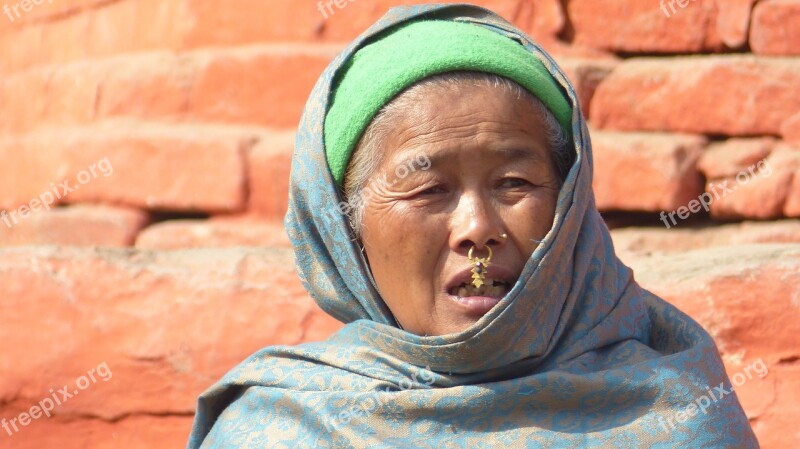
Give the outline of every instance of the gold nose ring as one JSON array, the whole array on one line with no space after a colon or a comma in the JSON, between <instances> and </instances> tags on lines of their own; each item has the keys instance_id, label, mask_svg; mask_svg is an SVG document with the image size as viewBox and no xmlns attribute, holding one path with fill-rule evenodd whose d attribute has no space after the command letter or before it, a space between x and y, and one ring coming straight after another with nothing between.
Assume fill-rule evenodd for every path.
<instances>
[{"instance_id":1,"label":"gold nose ring","mask_svg":"<svg viewBox=\"0 0 800 449\"><path fill-rule=\"evenodd\" d=\"M490 260L492 256L492 252L491 247L487 246L486 247L488 251L488 256L484 258L473 257L473 250L475 249L475 245L473 245L468 252L468 258L470 262L474 264L472 272L473 285L477 288L485 284L486 269L490 264Z\"/></svg>"}]
</instances>

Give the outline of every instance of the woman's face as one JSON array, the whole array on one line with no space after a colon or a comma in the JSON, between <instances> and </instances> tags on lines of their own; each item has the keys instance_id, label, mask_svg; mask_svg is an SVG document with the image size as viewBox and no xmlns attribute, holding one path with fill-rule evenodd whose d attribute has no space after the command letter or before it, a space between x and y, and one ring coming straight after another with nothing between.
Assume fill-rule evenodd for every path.
<instances>
[{"instance_id":1,"label":"woman's face","mask_svg":"<svg viewBox=\"0 0 800 449\"><path fill-rule=\"evenodd\" d=\"M383 160L365 188L365 208L361 239L381 296L405 330L420 335L440 335L464 331L493 307L512 287L537 244L530 239L541 240L552 226L559 184L542 119L530 103L500 89L464 84L459 91L447 88L427 88L414 113L396 119L396 130L382 142ZM463 287L472 281L468 253L474 244L474 256L487 257L486 244L493 250L485 282L502 281L497 288L476 291ZM424 170L416 161L427 158L430 162Z\"/></svg>"}]
</instances>

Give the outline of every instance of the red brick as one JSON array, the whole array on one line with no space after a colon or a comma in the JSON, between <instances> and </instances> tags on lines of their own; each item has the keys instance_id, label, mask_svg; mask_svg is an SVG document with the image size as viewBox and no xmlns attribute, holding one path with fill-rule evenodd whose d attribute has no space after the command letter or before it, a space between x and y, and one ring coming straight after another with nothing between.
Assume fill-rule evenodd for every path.
<instances>
[{"instance_id":1,"label":"red brick","mask_svg":"<svg viewBox=\"0 0 800 449\"><path fill-rule=\"evenodd\" d=\"M566 15L563 6L559 0L533 0L525 2L519 2L514 15L505 17L537 40L554 38L563 30L566 24Z\"/></svg>"},{"instance_id":2,"label":"red brick","mask_svg":"<svg viewBox=\"0 0 800 449\"><path fill-rule=\"evenodd\" d=\"M769 55L800 55L800 0L772 0L759 2L754 9L750 35L750 45L755 53Z\"/></svg>"},{"instance_id":3,"label":"red brick","mask_svg":"<svg viewBox=\"0 0 800 449\"><path fill-rule=\"evenodd\" d=\"M669 53L720 50L723 46L713 19L716 15L717 8L714 0L691 1L684 10L677 6L675 14L666 6L669 17L659 8L658 2L647 2L639 0L620 0L600 2L589 0L572 0L567 3L568 15L574 31L574 42L580 45L620 52L664 52Z\"/></svg>"},{"instance_id":4,"label":"red brick","mask_svg":"<svg viewBox=\"0 0 800 449\"><path fill-rule=\"evenodd\" d=\"M267 48L222 55L211 60L198 79L191 101L192 112L203 119L224 122L263 124L277 127L292 128L296 127L308 97L318 78L341 47L335 46L281 45Z\"/></svg>"},{"instance_id":5,"label":"red brick","mask_svg":"<svg viewBox=\"0 0 800 449\"><path fill-rule=\"evenodd\" d=\"M570 80L577 93L584 115L588 118L589 116L591 101L598 86L620 62L612 58L558 58L557 62Z\"/></svg>"},{"instance_id":6,"label":"red brick","mask_svg":"<svg viewBox=\"0 0 800 449\"><path fill-rule=\"evenodd\" d=\"M146 226L149 219L146 213L133 209L93 205L78 205L70 207L61 207L30 213L25 219L15 210L15 216L6 215L0 218L0 246L53 245L119 247L132 246L139 231Z\"/></svg>"},{"instance_id":7,"label":"red brick","mask_svg":"<svg viewBox=\"0 0 800 449\"><path fill-rule=\"evenodd\" d=\"M800 217L800 170L796 170L788 197L784 206L784 215L788 217Z\"/></svg>"},{"instance_id":8,"label":"red brick","mask_svg":"<svg viewBox=\"0 0 800 449\"><path fill-rule=\"evenodd\" d=\"M588 0L573 0L568 3L569 18L574 30L574 43L618 52L669 53L681 53L717 51L727 48L742 48L747 41L751 11L754 0L704 0L687 2L686 7L682 8L673 0L661 2L645 2L633 0L619 0L603 2L595 2Z\"/></svg>"},{"instance_id":9,"label":"red brick","mask_svg":"<svg viewBox=\"0 0 800 449\"><path fill-rule=\"evenodd\" d=\"M24 71L0 80L0 97L5 99L0 105L0 114L10 118L0 123L0 131L23 133L43 126L88 124L95 120L112 117L136 117L146 119L176 119L189 113L189 102L195 78L206 63L199 57L182 57L160 53L143 54L99 61L79 62L61 66L50 66Z\"/></svg>"},{"instance_id":10,"label":"red brick","mask_svg":"<svg viewBox=\"0 0 800 449\"><path fill-rule=\"evenodd\" d=\"M54 417L33 422L15 435L13 449L39 449L44 447L66 449L79 449L88 448L97 449L172 448L185 447L192 425L194 415L185 412L181 415L163 415L153 416L142 413L136 413L119 420L107 420L89 416L65 419Z\"/></svg>"},{"instance_id":11,"label":"red brick","mask_svg":"<svg viewBox=\"0 0 800 449\"><path fill-rule=\"evenodd\" d=\"M193 412L197 395L245 358L264 346L303 343L338 330L341 324L321 311L311 300L298 279L290 249L251 249L150 252L125 249L92 249L44 247L0 250L0 333L5 358L16 362L0 364L0 397L6 398L0 405L0 416L11 416L37 402L50 387L75 384L76 379L104 362L113 374L107 382L99 381L52 411L55 419L78 419L89 416L102 421L121 420L132 415L187 416ZM58 421L42 420L34 424L44 428ZM31 332L34 327L48 332Z\"/></svg>"},{"instance_id":12,"label":"red brick","mask_svg":"<svg viewBox=\"0 0 800 449\"><path fill-rule=\"evenodd\" d=\"M630 59L619 65L598 87L593 99L590 113L594 126L607 129L628 130L667 131L716 134L734 136L778 134L781 123L796 113L800 105L800 61L784 58L762 58L750 56L707 56L709 57L649 58Z\"/></svg>"},{"instance_id":13,"label":"red brick","mask_svg":"<svg viewBox=\"0 0 800 449\"><path fill-rule=\"evenodd\" d=\"M0 59L0 69L6 73L40 65L66 63L84 59L114 55L127 52L137 52L159 49L180 49L190 18L186 16L182 2L166 2L155 0L120 0L116 1L72 2L72 5L58 1L60 9L44 17L31 21L25 26L15 28L0 35L0 48L5 56Z\"/></svg>"},{"instance_id":14,"label":"red brick","mask_svg":"<svg viewBox=\"0 0 800 449\"><path fill-rule=\"evenodd\" d=\"M96 118L96 108L102 97L102 82L109 67L93 64L81 64L66 70L55 67L51 70L35 71L31 73L49 73L46 91L37 93L47 100L47 108L41 117L26 123L20 123L16 131L26 131L41 126L68 125L89 123ZM7 106L19 110L27 109L25 105L17 104L11 104ZM27 76L15 77L20 81L24 81Z\"/></svg>"},{"instance_id":15,"label":"red brick","mask_svg":"<svg viewBox=\"0 0 800 449\"><path fill-rule=\"evenodd\" d=\"M717 7L716 28L723 43L729 48L740 48L747 42L750 22L753 6L758 0L717 0Z\"/></svg>"},{"instance_id":16,"label":"red brick","mask_svg":"<svg viewBox=\"0 0 800 449\"><path fill-rule=\"evenodd\" d=\"M704 174L707 179L714 179L735 176L743 170L767 157L778 142L773 138L736 138L709 145L698 161L698 169Z\"/></svg>"},{"instance_id":17,"label":"red brick","mask_svg":"<svg viewBox=\"0 0 800 449\"><path fill-rule=\"evenodd\" d=\"M66 179L70 187L80 187L63 198L66 202L102 202L158 210L191 211L242 211L245 205L245 179L244 151L258 139L258 133L250 131L188 126L148 125L124 122L110 122L87 128L54 128L32 134L22 139L0 140L0 158L6 162L0 166L0 206L14 207L28 202ZM85 177L86 183L80 186L78 177L94 164L96 177ZM113 168L113 174L106 176L99 170L109 165ZM102 166L96 165L106 159Z\"/></svg>"},{"instance_id":18,"label":"red brick","mask_svg":"<svg viewBox=\"0 0 800 449\"><path fill-rule=\"evenodd\" d=\"M79 14L68 15L59 20L34 25L30 28L38 29L39 42L26 42L25 45L30 47L23 64L10 64L5 68L9 71L41 65L59 64L88 58L92 56L88 50L88 42L91 38L87 31L90 25L90 18L88 14L78 13Z\"/></svg>"},{"instance_id":19,"label":"red brick","mask_svg":"<svg viewBox=\"0 0 800 449\"><path fill-rule=\"evenodd\" d=\"M597 208L601 210L671 211L697 197L702 191L702 178L694 165L702 152L706 142L705 138L698 136L634 133L622 133L594 131L591 133L594 155L594 177L593 184Z\"/></svg>"},{"instance_id":20,"label":"red brick","mask_svg":"<svg viewBox=\"0 0 800 449\"><path fill-rule=\"evenodd\" d=\"M289 132L273 133L266 136L247 151L248 198L247 211L255 215L282 222L288 208L288 191L290 179L291 160L293 151L295 138L294 133Z\"/></svg>"},{"instance_id":21,"label":"red brick","mask_svg":"<svg viewBox=\"0 0 800 449\"><path fill-rule=\"evenodd\" d=\"M235 217L231 218L206 220L176 220L159 223L149 227L140 233L136 241L136 247L141 249L156 250L169 250L193 248L213 248L246 246L257 247L292 247L282 222L270 222L249 218Z\"/></svg>"},{"instance_id":22,"label":"red brick","mask_svg":"<svg viewBox=\"0 0 800 449\"><path fill-rule=\"evenodd\" d=\"M317 2L267 2L256 0L239 0L236 7L230 7L230 3L223 0L192 0L185 3L187 28L183 40L183 48L194 48L219 45L239 45L270 41L308 41L316 39L323 33L325 19L317 10ZM360 7L366 6L367 2L361 2Z\"/></svg>"},{"instance_id":23,"label":"red brick","mask_svg":"<svg viewBox=\"0 0 800 449\"><path fill-rule=\"evenodd\" d=\"M656 254L679 253L709 248L761 243L800 243L800 220L785 219L787 220L763 222L758 221L719 225L712 225L704 227L672 226L668 229L664 227L629 227L610 230L616 254L625 262L633 259Z\"/></svg>"},{"instance_id":24,"label":"red brick","mask_svg":"<svg viewBox=\"0 0 800 449\"><path fill-rule=\"evenodd\" d=\"M715 198L711 206L711 213L713 217L728 219L750 218L765 219L772 219L779 218L785 215L785 206L790 195L793 179L800 170L800 151L784 145L779 145L772 151L765 164L753 169L753 173L743 169L738 175L710 181L706 190L715 194ZM726 181L730 191L726 192L720 185Z\"/></svg>"},{"instance_id":25,"label":"red brick","mask_svg":"<svg viewBox=\"0 0 800 449\"><path fill-rule=\"evenodd\" d=\"M92 9L86 12L88 19L86 47L88 55L94 58L146 50L165 49L179 49L187 26L184 2L149 0L121 0L123 1L108 2L101 7ZM234 9L230 5L226 5L226 9Z\"/></svg>"},{"instance_id":26,"label":"red brick","mask_svg":"<svg viewBox=\"0 0 800 449\"><path fill-rule=\"evenodd\" d=\"M115 117L134 117L149 120L196 120L259 125L288 128L296 127L311 90L325 67L340 49L339 45L270 45L223 51L196 52L179 56L156 52L147 54L28 70L0 80L0 113L11 118L0 124L0 131L22 133L42 126L87 124L92 121Z\"/></svg>"},{"instance_id":27,"label":"red brick","mask_svg":"<svg viewBox=\"0 0 800 449\"><path fill-rule=\"evenodd\" d=\"M800 113L799 113L785 120L781 126L780 131L783 138L787 141L800 144Z\"/></svg>"},{"instance_id":28,"label":"red brick","mask_svg":"<svg viewBox=\"0 0 800 449\"><path fill-rule=\"evenodd\" d=\"M41 38L43 32L44 26L40 25L36 26L24 26L0 27L0 67L0 71L4 76L12 71L22 69L43 61L42 56L44 53Z\"/></svg>"},{"instance_id":29,"label":"red brick","mask_svg":"<svg viewBox=\"0 0 800 449\"><path fill-rule=\"evenodd\" d=\"M765 378L753 376L737 388L737 394L762 446L778 448L797 447L800 439L794 430L800 417L800 410L797 406L800 374L795 362L800 355L795 339L800 329L798 307L800 280L800 251L796 245L752 245L633 260L630 264L640 285L669 301L698 321L715 338L731 377L760 358L769 370Z\"/></svg>"},{"instance_id":30,"label":"red brick","mask_svg":"<svg viewBox=\"0 0 800 449\"><path fill-rule=\"evenodd\" d=\"M7 76L0 78L0 114L3 118L0 122L0 133L20 133L34 126L48 123L42 120L48 119L48 113L51 109L50 100L48 93L52 71L36 71L14 76Z\"/></svg>"},{"instance_id":31,"label":"red brick","mask_svg":"<svg viewBox=\"0 0 800 449\"><path fill-rule=\"evenodd\" d=\"M191 55L178 56L166 53L157 52L136 56L117 58L97 64L104 74L100 88L101 92L95 105L97 119L116 117L134 117L144 119L168 120L186 118L190 113L189 103L197 75L205 65L204 58ZM75 76L81 76L85 70L78 66L73 71Z\"/></svg>"}]
</instances>

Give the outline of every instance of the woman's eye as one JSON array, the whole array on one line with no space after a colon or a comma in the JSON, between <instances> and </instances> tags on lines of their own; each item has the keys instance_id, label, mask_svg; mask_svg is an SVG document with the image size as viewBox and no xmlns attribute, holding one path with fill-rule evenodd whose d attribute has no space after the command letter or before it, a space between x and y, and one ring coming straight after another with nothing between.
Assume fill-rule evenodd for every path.
<instances>
[{"instance_id":1,"label":"woman's eye","mask_svg":"<svg viewBox=\"0 0 800 449\"><path fill-rule=\"evenodd\" d=\"M440 186L434 186L424 190L419 193L421 195L430 195L437 194L445 192L444 188Z\"/></svg>"},{"instance_id":2,"label":"woman's eye","mask_svg":"<svg viewBox=\"0 0 800 449\"><path fill-rule=\"evenodd\" d=\"M507 187L515 188L516 187L521 187L529 183L525 180L520 178L507 178L502 181L502 186Z\"/></svg>"}]
</instances>

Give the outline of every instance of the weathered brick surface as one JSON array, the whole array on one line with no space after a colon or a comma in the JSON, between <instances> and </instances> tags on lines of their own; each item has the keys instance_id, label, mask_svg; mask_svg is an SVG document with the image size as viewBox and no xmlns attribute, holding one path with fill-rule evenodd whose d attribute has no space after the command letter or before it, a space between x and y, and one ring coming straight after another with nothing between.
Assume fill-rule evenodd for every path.
<instances>
[{"instance_id":1,"label":"weathered brick surface","mask_svg":"<svg viewBox=\"0 0 800 449\"><path fill-rule=\"evenodd\" d=\"M155 416L137 415L122 418L116 421L86 418L81 419L65 418L56 416L49 418L46 424L35 421L30 424L20 433L14 434L9 447L21 449L62 448L68 449L77 448L108 449L133 448L181 448L186 446L194 415L189 412Z\"/></svg>"},{"instance_id":2,"label":"weathered brick surface","mask_svg":"<svg viewBox=\"0 0 800 449\"><path fill-rule=\"evenodd\" d=\"M784 207L784 215L791 217L800 217L800 171L796 171Z\"/></svg>"},{"instance_id":3,"label":"weathered brick surface","mask_svg":"<svg viewBox=\"0 0 800 449\"><path fill-rule=\"evenodd\" d=\"M568 14L574 29L574 41L579 44L608 50L632 53L680 53L721 50L725 48L739 48L747 42L748 28L753 0L716 0L647 2L632 0L617 0L601 2L586 0L573 0L568 3Z\"/></svg>"},{"instance_id":4,"label":"weathered brick surface","mask_svg":"<svg viewBox=\"0 0 800 449\"><path fill-rule=\"evenodd\" d=\"M0 246L55 245L88 246L121 247L131 246L139 233L147 224L149 219L148 215L142 211L133 209L98 205L78 205L48 209L42 204L40 210L27 212L23 215L17 210L13 210L13 215L0 213Z\"/></svg>"},{"instance_id":5,"label":"weathered brick surface","mask_svg":"<svg viewBox=\"0 0 800 449\"><path fill-rule=\"evenodd\" d=\"M775 219L783 216L794 217L800 216L794 205L799 191L793 187L794 179L800 176L800 148L785 144L778 144L762 162L750 163L746 168L742 163L742 168L735 173L710 180L706 188L706 192L713 192L715 197L711 207L711 216L727 219L738 219L748 217L764 219Z\"/></svg>"},{"instance_id":6,"label":"weathered brick surface","mask_svg":"<svg viewBox=\"0 0 800 449\"><path fill-rule=\"evenodd\" d=\"M619 64L618 60L611 58L584 58L562 57L558 59L559 65L565 73L573 85L575 89L582 107L582 111L588 118L592 99L598 86Z\"/></svg>"},{"instance_id":7,"label":"weathered brick surface","mask_svg":"<svg viewBox=\"0 0 800 449\"><path fill-rule=\"evenodd\" d=\"M90 417L106 423L155 416L188 416L193 412L196 396L246 356L264 346L320 340L341 326L312 303L294 271L291 251L278 249L157 252L43 247L1 250L0 257L0 337L4 343L4 356L0 361L0 416L14 416L48 394L49 388L75 384L77 378L105 362L112 375L100 380L51 412L57 418L80 420ZM44 428L53 425L50 420L41 419L30 426ZM58 447L80 447L79 442L65 441ZM173 431L187 436L185 423ZM13 437L22 440L28 428ZM109 436L115 426L104 426Z\"/></svg>"},{"instance_id":8,"label":"weathered brick surface","mask_svg":"<svg viewBox=\"0 0 800 449\"><path fill-rule=\"evenodd\" d=\"M746 139L738 138L710 144L704 152L698 161L697 166L707 179L716 179L735 176L740 172L766 158L777 144L775 139L767 137Z\"/></svg>"},{"instance_id":9,"label":"weathered brick surface","mask_svg":"<svg viewBox=\"0 0 800 449\"><path fill-rule=\"evenodd\" d=\"M0 154L5 163L0 166L0 207L16 207L55 189L62 198L57 202L99 202L121 204L157 210L196 211L200 210L241 211L245 206L245 180L244 151L257 140L258 133L244 130L217 130L186 126L148 125L114 122L87 128L50 129L19 139L0 140Z\"/></svg>"},{"instance_id":10,"label":"weathered brick surface","mask_svg":"<svg viewBox=\"0 0 800 449\"><path fill-rule=\"evenodd\" d=\"M667 60L660 58L636 58L625 61L600 84L593 98L590 117L596 127L622 130L641 130L701 133L730 136L778 134L782 122L800 111L800 58L762 58L750 56L709 56L705 57L678 57Z\"/></svg>"},{"instance_id":11,"label":"weathered brick surface","mask_svg":"<svg viewBox=\"0 0 800 449\"><path fill-rule=\"evenodd\" d=\"M629 227L610 230L617 255L625 261L655 254L668 254L681 253L701 249L760 243L791 243L800 244L800 219L786 219L775 221L748 221L740 223L696 227L680 225L668 229L664 227Z\"/></svg>"},{"instance_id":12,"label":"weathered brick surface","mask_svg":"<svg viewBox=\"0 0 800 449\"><path fill-rule=\"evenodd\" d=\"M598 210L671 211L701 194L703 186L702 179L695 163L702 153L707 140L700 136L675 135L648 133L627 133L594 131L592 135L595 169L593 185Z\"/></svg>"},{"instance_id":13,"label":"weathered brick surface","mask_svg":"<svg viewBox=\"0 0 800 449\"><path fill-rule=\"evenodd\" d=\"M169 250L191 248L248 247L291 247L290 242L282 222L269 222L244 217L209 219L205 220L177 220L163 222L146 228L139 234L135 244L137 248L152 250Z\"/></svg>"},{"instance_id":14,"label":"weathered brick surface","mask_svg":"<svg viewBox=\"0 0 800 449\"><path fill-rule=\"evenodd\" d=\"M9 26L0 28L0 54L4 55L0 64L0 71L9 72L42 65L58 64L119 54L169 48L179 48L184 40L191 17L187 15L189 2L166 2L155 0L107 0L63 1L59 0L49 4L43 3Z\"/></svg>"},{"instance_id":15,"label":"weathered brick surface","mask_svg":"<svg viewBox=\"0 0 800 449\"><path fill-rule=\"evenodd\" d=\"M764 377L753 376L735 389L763 448L796 447L800 440L793 426L800 417L797 401L800 397L800 372L797 365L799 355L795 337L800 330L797 308L800 292L800 245L751 245L634 260L630 262L640 284L674 304L698 321L714 338L723 356L729 376L744 372L744 368L761 358L770 372Z\"/></svg>"},{"instance_id":16,"label":"weathered brick surface","mask_svg":"<svg viewBox=\"0 0 800 449\"><path fill-rule=\"evenodd\" d=\"M783 122L780 130L781 134L785 140L792 142L796 144L800 144L800 111L798 113L790 117Z\"/></svg>"},{"instance_id":17,"label":"weathered brick surface","mask_svg":"<svg viewBox=\"0 0 800 449\"><path fill-rule=\"evenodd\" d=\"M318 78L340 47L331 45L318 47L286 45L269 47L266 52L246 49L236 54L220 56L211 60L198 78L192 102L200 119L211 121L251 123L291 128L297 125L309 94Z\"/></svg>"},{"instance_id":18,"label":"weathered brick surface","mask_svg":"<svg viewBox=\"0 0 800 449\"><path fill-rule=\"evenodd\" d=\"M758 2L754 10L750 38L751 47L755 53L769 55L800 55L800 0L771 0Z\"/></svg>"},{"instance_id":19,"label":"weathered brick surface","mask_svg":"<svg viewBox=\"0 0 800 449\"><path fill-rule=\"evenodd\" d=\"M245 156L248 168L247 179L249 188L248 195L247 211L255 215L282 222L288 207L288 192L291 161L295 140L294 133L284 132L282 133L270 133L249 149Z\"/></svg>"},{"instance_id":20,"label":"weathered brick surface","mask_svg":"<svg viewBox=\"0 0 800 449\"><path fill-rule=\"evenodd\" d=\"M32 69L0 79L0 113L9 118L0 123L0 132L15 133L27 132L42 126L86 124L111 118L134 118L143 120L200 121L235 123L290 128L296 127L308 96L316 80L341 46L337 45L324 45L317 47L306 45L268 45L225 51L195 52L183 55L155 53Z\"/></svg>"}]
</instances>

